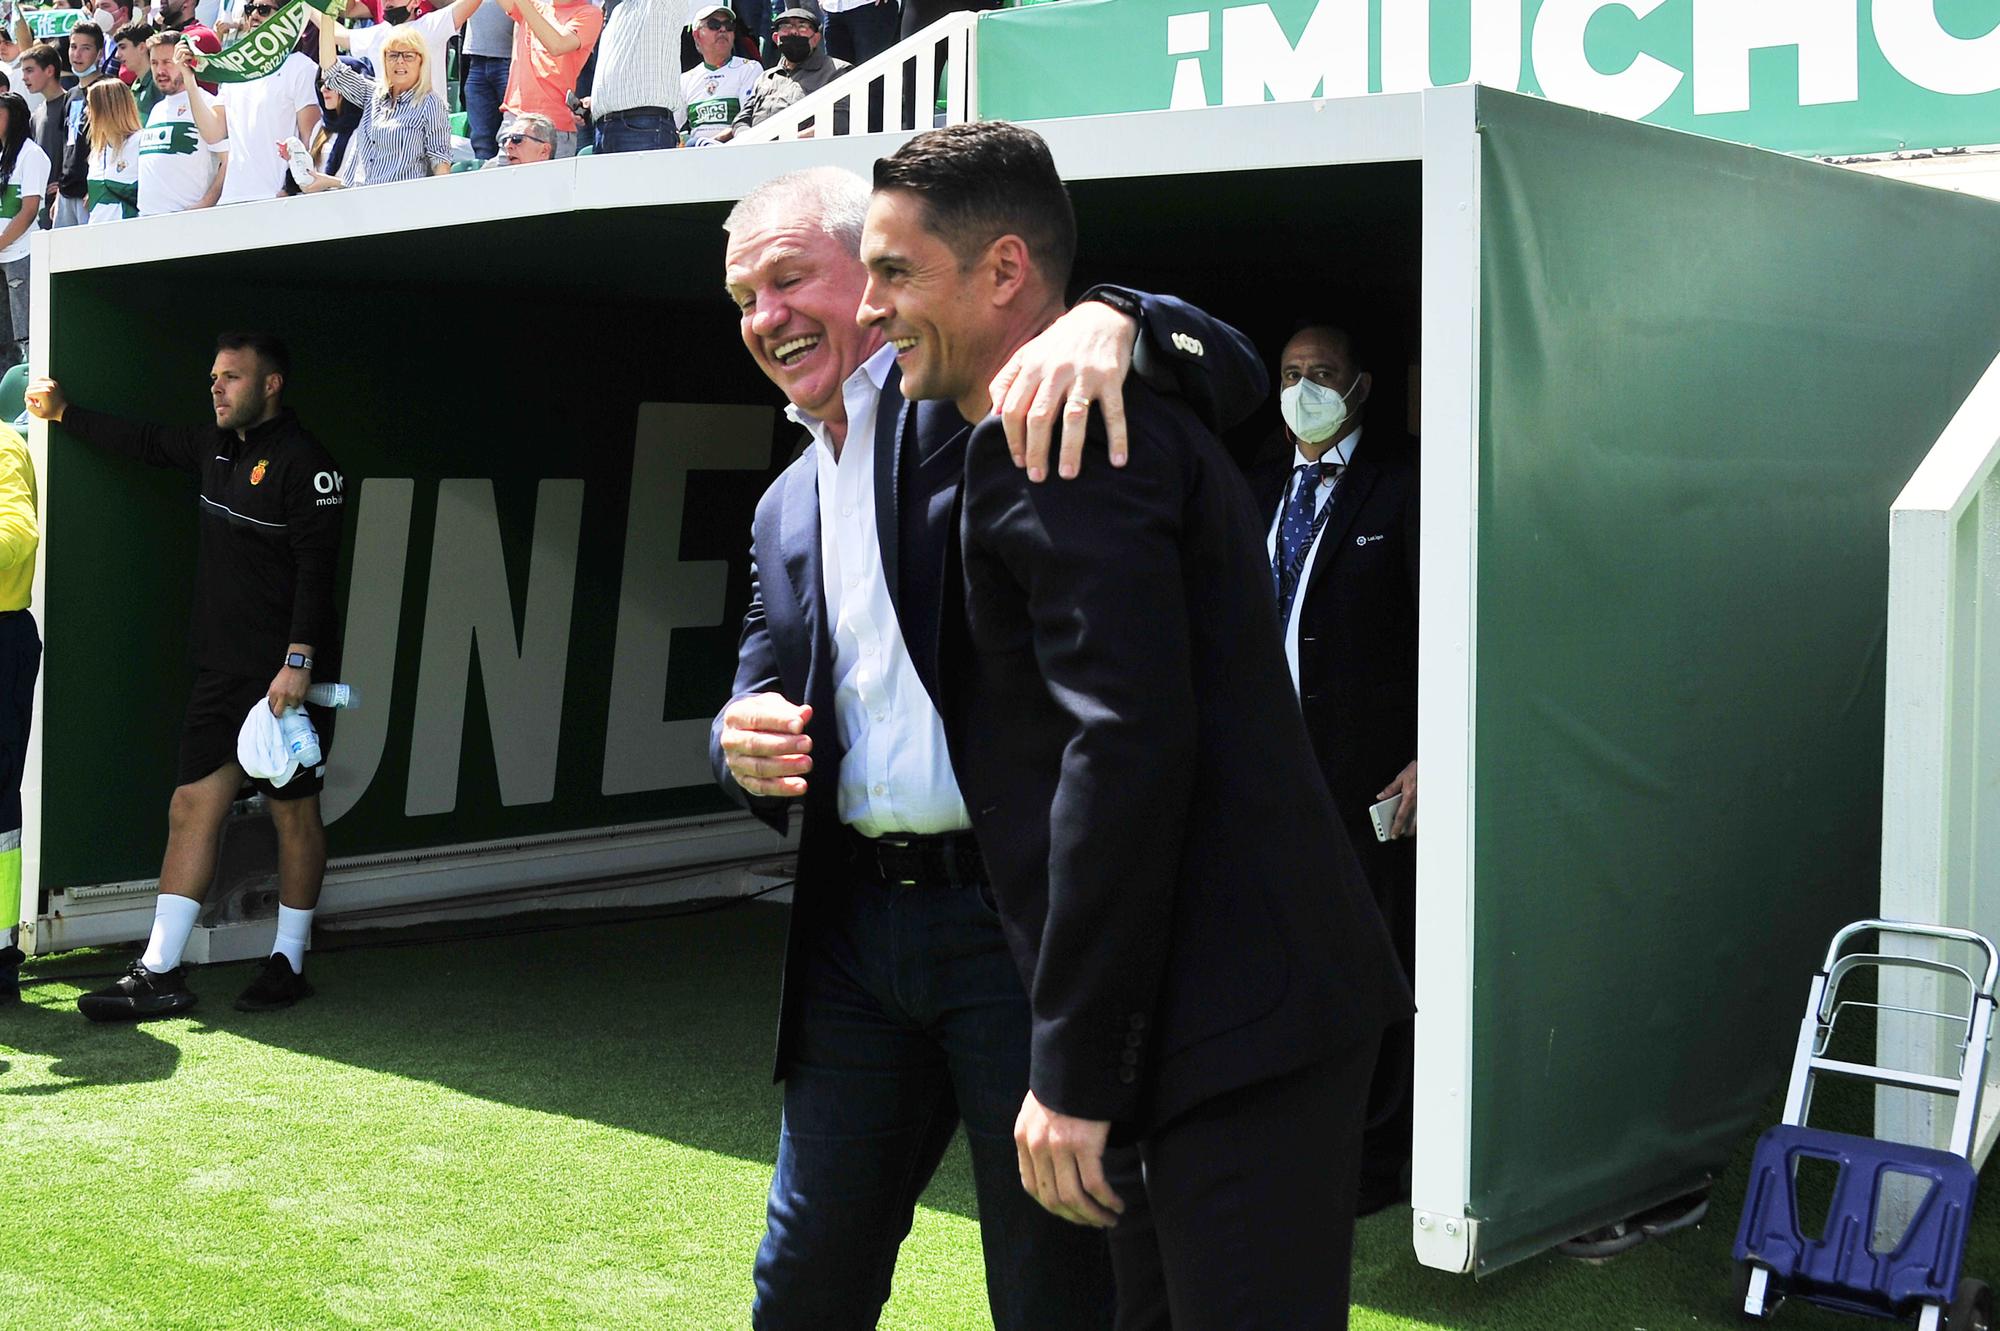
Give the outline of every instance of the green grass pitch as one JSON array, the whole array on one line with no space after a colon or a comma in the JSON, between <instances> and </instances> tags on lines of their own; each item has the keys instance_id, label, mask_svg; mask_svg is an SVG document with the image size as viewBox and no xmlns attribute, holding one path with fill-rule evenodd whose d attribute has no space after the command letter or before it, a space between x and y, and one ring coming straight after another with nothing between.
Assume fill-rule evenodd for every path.
<instances>
[{"instance_id":1,"label":"green grass pitch","mask_svg":"<svg viewBox=\"0 0 2000 1331\"><path fill-rule=\"evenodd\" d=\"M756 904L708 914L473 938L373 936L399 945L343 949L343 935L325 932L308 969L321 995L287 1014L243 1015L229 1006L251 966L205 968L191 980L203 1003L188 1018L139 1026L92 1027L73 1011L78 985L45 977L123 965L123 954L82 955L32 965L28 1003L0 1014L0 1326L8 1331L202 1331L341 1328L721 1331L748 1326L749 1282L778 1129L778 1093L767 1078L785 910ZM1462 1328L1663 1331L1731 1325L1729 1252L1749 1145L1746 1140L1705 1225L1598 1267L1540 1257L1480 1282L1421 1269L1409 1251L1406 1213L1364 1222L1355 1257L1356 1331ZM988 1326L970 1174L961 1146L948 1157L904 1246L885 1328L948 1331ZM2000 1232L1987 1205L1976 1218L1969 1272L2000 1276ZM1805 1330L1868 1325L1791 1304L1774 1325Z\"/></svg>"}]
</instances>

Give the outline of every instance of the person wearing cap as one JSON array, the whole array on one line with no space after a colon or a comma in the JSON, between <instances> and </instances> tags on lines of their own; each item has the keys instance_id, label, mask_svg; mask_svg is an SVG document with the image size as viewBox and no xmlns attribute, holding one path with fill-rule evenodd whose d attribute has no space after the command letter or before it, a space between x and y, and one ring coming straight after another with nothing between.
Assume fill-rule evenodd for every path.
<instances>
[{"instance_id":1,"label":"person wearing cap","mask_svg":"<svg viewBox=\"0 0 2000 1331\"><path fill-rule=\"evenodd\" d=\"M591 88L590 104L595 150L599 154L664 149L679 146L678 126L684 114L679 35L685 24L686 0L619 0L606 23Z\"/></svg>"},{"instance_id":2,"label":"person wearing cap","mask_svg":"<svg viewBox=\"0 0 2000 1331\"><path fill-rule=\"evenodd\" d=\"M823 47L824 19L817 0L793 0L774 17L773 36L781 57L778 66L763 71L734 123L737 129L752 127L798 103L847 71L851 65L830 55ZM845 107L836 112L835 134L845 132Z\"/></svg>"},{"instance_id":3,"label":"person wearing cap","mask_svg":"<svg viewBox=\"0 0 2000 1331\"><path fill-rule=\"evenodd\" d=\"M482 169L527 164L551 160L558 133L547 117L531 113L520 116L503 128L497 138L499 153L484 163Z\"/></svg>"},{"instance_id":4,"label":"person wearing cap","mask_svg":"<svg viewBox=\"0 0 2000 1331\"><path fill-rule=\"evenodd\" d=\"M603 14L591 0L499 0L502 10L517 21L507 91L500 108L512 118L530 112L548 117L559 133L554 155L559 158L576 155L578 122L567 101L604 28Z\"/></svg>"},{"instance_id":5,"label":"person wearing cap","mask_svg":"<svg viewBox=\"0 0 2000 1331\"><path fill-rule=\"evenodd\" d=\"M725 142L733 133L733 125L763 72L760 63L734 54L738 23L735 14L725 5L711 3L698 7L691 18L692 37L701 62L681 75L684 112L682 139L690 148Z\"/></svg>"}]
</instances>

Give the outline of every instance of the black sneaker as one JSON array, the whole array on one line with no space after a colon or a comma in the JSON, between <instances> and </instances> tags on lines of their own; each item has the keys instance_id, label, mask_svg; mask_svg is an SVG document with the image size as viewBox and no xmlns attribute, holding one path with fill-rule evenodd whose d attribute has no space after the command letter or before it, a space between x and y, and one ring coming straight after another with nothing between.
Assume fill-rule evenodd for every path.
<instances>
[{"instance_id":1,"label":"black sneaker","mask_svg":"<svg viewBox=\"0 0 2000 1331\"><path fill-rule=\"evenodd\" d=\"M20 998L19 967L25 956L21 949L12 945L0 950L0 1004L18 1002Z\"/></svg>"},{"instance_id":2,"label":"black sneaker","mask_svg":"<svg viewBox=\"0 0 2000 1331\"><path fill-rule=\"evenodd\" d=\"M125 976L113 984L80 996L77 1000L78 1010L90 1020L100 1022L149 1019L179 1014L193 1008L198 998L186 988L184 969L177 967L163 974L148 970L141 960L134 960Z\"/></svg>"},{"instance_id":3,"label":"black sneaker","mask_svg":"<svg viewBox=\"0 0 2000 1331\"><path fill-rule=\"evenodd\" d=\"M235 1006L239 1011L252 1012L273 1011L288 1007L302 999L312 996L314 991L301 975L293 970L288 958L280 953L273 953L267 960L255 979L236 999Z\"/></svg>"}]
</instances>

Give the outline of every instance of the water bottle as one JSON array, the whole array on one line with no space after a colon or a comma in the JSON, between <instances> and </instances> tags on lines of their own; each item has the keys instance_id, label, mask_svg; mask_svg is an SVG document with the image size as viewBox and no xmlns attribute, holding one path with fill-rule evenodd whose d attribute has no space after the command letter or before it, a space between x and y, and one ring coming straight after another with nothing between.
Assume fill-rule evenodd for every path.
<instances>
[{"instance_id":1,"label":"water bottle","mask_svg":"<svg viewBox=\"0 0 2000 1331\"><path fill-rule=\"evenodd\" d=\"M360 692L357 687L339 683L320 683L309 686L304 699L314 705L337 709L351 708L360 705Z\"/></svg>"},{"instance_id":2,"label":"water bottle","mask_svg":"<svg viewBox=\"0 0 2000 1331\"><path fill-rule=\"evenodd\" d=\"M294 134L283 141L282 148L292 180L302 191L313 181L313 164L305 144Z\"/></svg>"},{"instance_id":3,"label":"water bottle","mask_svg":"<svg viewBox=\"0 0 2000 1331\"><path fill-rule=\"evenodd\" d=\"M289 752L303 770L320 766L322 756L318 736L306 712L301 708L292 708L279 718L280 732Z\"/></svg>"}]
</instances>

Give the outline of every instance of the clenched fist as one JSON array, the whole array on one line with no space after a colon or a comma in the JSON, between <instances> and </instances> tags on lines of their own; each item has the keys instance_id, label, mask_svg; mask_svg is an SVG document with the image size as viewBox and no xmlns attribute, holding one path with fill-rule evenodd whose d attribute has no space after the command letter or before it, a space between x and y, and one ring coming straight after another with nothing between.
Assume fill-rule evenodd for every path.
<instances>
[{"instance_id":1,"label":"clenched fist","mask_svg":"<svg viewBox=\"0 0 2000 1331\"><path fill-rule=\"evenodd\" d=\"M737 783L751 795L778 797L800 797L808 791L806 778L812 769L811 740L803 731L813 715L811 706L795 704L776 693L762 693L735 700L723 711L720 741L726 764Z\"/></svg>"}]
</instances>

